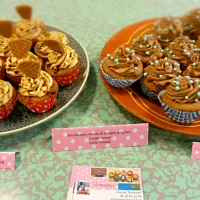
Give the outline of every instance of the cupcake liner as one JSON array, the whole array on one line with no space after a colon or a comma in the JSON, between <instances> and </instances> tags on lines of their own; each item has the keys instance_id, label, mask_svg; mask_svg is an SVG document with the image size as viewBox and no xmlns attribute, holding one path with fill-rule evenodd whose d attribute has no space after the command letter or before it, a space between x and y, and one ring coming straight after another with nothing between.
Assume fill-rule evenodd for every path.
<instances>
[{"instance_id":1,"label":"cupcake liner","mask_svg":"<svg viewBox=\"0 0 200 200\"><path fill-rule=\"evenodd\" d=\"M154 100L158 100L158 97L157 99L158 94L154 92L149 89L143 84L141 80L140 81L141 89L144 95L148 96L149 98Z\"/></svg>"},{"instance_id":2,"label":"cupcake liner","mask_svg":"<svg viewBox=\"0 0 200 200\"><path fill-rule=\"evenodd\" d=\"M142 76L142 73L137 79L133 80L122 80L114 78L110 76L106 73L104 71L102 65L104 59L103 59L100 64L100 68L105 79L108 83L114 87L121 88L125 88L130 86L135 82L139 80Z\"/></svg>"},{"instance_id":3,"label":"cupcake liner","mask_svg":"<svg viewBox=\"0 0 200 200\"><path fill-rule=\"evenodd\" d=\"M170 119L179 123L183 124L187 124L191 123L196 120L197 117L200 116L200 111L192 112L176 110L175 109L170 107L164 103L162 101L160 97L164 94L164 91L161 91L158 96L159 101L161 104L165 112Z\"/></svg>"},{"instance_id":4,"label":"cupcake liner","mask_svg":"<svg viewBox=\"0 0 200 200\"><path fill-rule=\"evenodd\" d=\"M0 106L0 120L2 120L8 117L12 112L15 106L16 100L14 102L12 101L9 102L5 105Z\"/></svg>"},{"instance_id":5,"label":"cupcake liner","mask_svg":"<svg viewBox=\"0 0 200 200\"><path fill-rule=\"evenodd\" d=\"M47 99L32 103L25 104L27 103L22 102L19 100L22 104L23 104L30 110L35 113L44 113L48 111L55 106L56 102L57 95L56 94L52 96Z\"/></svg>"},{"instance_id":6,"label":"cupcake liner","mask_svg":"<svg viewBox=\"0 0 200 200\"><path fill-rule=\"evenodd\" d=\"M15 84L18 86L20 84L21 80L21 76L12 76L7 73L7 77Z\"/></svg>"},{"instance_id":7,"label":"cupcake liner","mask_svg":"<svg viewBox=\"0 0 200 200\"><path fill-rule=\"evenodd\" d=\"M80 72L80 70L81 64L80 67L78 67L75 71L70 74L63 76L54 76L53 78L57 81L58 85L62 86L66 86L76 81Z\"/></svg>"}]
</instances>

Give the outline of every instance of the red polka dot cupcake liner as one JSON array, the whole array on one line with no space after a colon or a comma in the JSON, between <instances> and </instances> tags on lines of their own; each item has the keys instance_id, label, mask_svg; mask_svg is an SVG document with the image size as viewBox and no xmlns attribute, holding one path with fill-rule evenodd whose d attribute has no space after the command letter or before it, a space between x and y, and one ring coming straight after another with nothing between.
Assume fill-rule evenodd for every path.
<instances>
[{"instance_id":1,"label":"red polka dot cupcake liner","mask_svg":"<svg viewBox=\"0 0 200 200\"><path fill-rule=\"evenodd\" d=\"M20 84L21 80L21 76L12 76L8 74L7 75L7 76L10 80L11 81L16 85L18 86Z\"/></svg>"},{"instance_id":2,"label":"red polka dot cupcake liner","mask_svg":"<svg viewBox=\"0 0 200 200\"><path fill-rule=\"evenodd\" d=\"M66 86L76 81L80 72L80 67L82 66L78 67L75 71L70 74L63 76L58 76L52 77L57 81L58 85L62 86Z\"/></svg>"},{"instance_id":3,"label":"red polka dot cupcake liner","mask_svg":"<svg viewBox=\"0 0 200 200\"><path fill-rule=\"evenodd\" d=\"M13 111L15 106L16 100L14 102L12 101L9 102L5 105L0 106L0 120L2 120L8 117Z\"/></svg>"},{"instance_id":4,"label":"red polka dot cupcake liner","mask_svg":"<svg viewBox=\"0 0 200 200\"><path fill-rule=\"evenodd\" d=\"M56 100L57 96L56 94L52 96L47 99L32 103L25 104L27 103L22 102L19 100L22 104L23 104L31 111L35 113L44 113L48 111L53 108L56 104Z\"/></svg>"}]
</instances>

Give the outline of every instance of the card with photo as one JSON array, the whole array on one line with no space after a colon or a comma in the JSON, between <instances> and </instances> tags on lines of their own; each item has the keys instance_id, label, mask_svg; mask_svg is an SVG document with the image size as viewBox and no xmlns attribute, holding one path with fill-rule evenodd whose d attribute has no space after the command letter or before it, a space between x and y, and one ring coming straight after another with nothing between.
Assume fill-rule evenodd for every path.
<instances>
[{"instance_id":1,"label":"card with photo","mask_svg":"<svg viewBox=\"0 0 200 200\"><path fill-rule=\"evenodd\" d=\"M143 200L143 190L142 183L141 168L111 168L87 166L73 166L72 173L69 188L68 196L67 200L108 200L116 199L118 200L122 200L126 199L131 200Z\"/></svg>"}]
</instances>

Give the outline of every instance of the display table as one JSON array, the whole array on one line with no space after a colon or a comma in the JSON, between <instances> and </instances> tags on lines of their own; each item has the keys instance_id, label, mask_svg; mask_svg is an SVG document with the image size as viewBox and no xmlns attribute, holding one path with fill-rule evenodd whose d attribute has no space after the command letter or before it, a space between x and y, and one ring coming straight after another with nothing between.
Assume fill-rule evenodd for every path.
<instances>
[{"instance_id":1,"label":"display table","mask_svg":"<svg viewBox=\"0 0 200 200\"><path fill-rule=\"evenodd\" d=\"M149 135L149 145L142 147L134 147L111 149L113 148L89 150L65 151L56 153L52 151L51 128L118 124L139 123L143 121L130 114L115 102L106 91L100 79L98 68L100 52L108 39L116 32L125 26L140 20L167 15L182 15L188 10L199 6L199 0L166 1L162 0L155 1L151 0L142 0L138 1L128 0L124 1L118 0L58 0L56 1L44 0L36 1L29 1L34 6L34 15L42 19L49 25L63 30L68 32L82 42L89 54L91 69L88 81L83 91L77 100L67 109L57 117L42 125L27 131L8 136L0 137L0 151L16 151L20 152L16 157L16 167L15 172L0 173L0 200L25 200L32 199L43 200L48 199L61 200L66 199L71 170L73 165L84 165L127 167L138 167L142 168L144 191L145 200L200 200L200 161L191 160L191 149L192 141L198 141L200 138L185 136L160 129L150 125ZM13 20L18 18L13 8L16 1L12 0L1 0L1 16Z\"/></svg>"}]
</instances>

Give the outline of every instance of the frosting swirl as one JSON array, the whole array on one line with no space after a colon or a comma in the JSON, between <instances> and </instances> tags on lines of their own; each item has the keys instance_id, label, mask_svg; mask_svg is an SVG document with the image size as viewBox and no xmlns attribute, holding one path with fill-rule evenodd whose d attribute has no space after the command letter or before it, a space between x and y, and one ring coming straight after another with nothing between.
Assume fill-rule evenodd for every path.
<instances>
[{"instance_id":1,"label":"frosting swirl","mask_svg":"<svg viewBox=\"0 0 200 200\"><path fill-rule=\"evenodd\" d=\"M51 49L47 46L45 45L41 42L37 42L34 48L35 51L37 55L38 55L43 58L47 58L49 53L50 53Z\"/></svg>"},{"instance_id":2,"label":"frosting swirl","mask_svg":"<svg viewBox=\"0 0 200 200\"><path fill-rule=\"evenodd\" d=\"M53 78L46 72L41 70L40 75L38 78L34 79L31 78L26 76L24 77L22 77L19 90L19 93L23 96L38 97L42 97L46 95L52 86L53 84Z\"/></svg>"},{"instance_id":3,"label":"frosting swirl","mask_svg":"<svg viewBox=\"0 0 200 200\"><path fill-rule=\"evenodd\" d=\"M184 68L188 66L191 61L191 60L193 57L197 48L195 44L194 46L195 41L191 40L187 37L185 35L174 40L174 42L170 43L170 45L166 48L165 49L164 55L174 60L178 61L181 65L182 68Z\"/></svg>"},{"instance_id":4,"label":"frosting swirl","mask_svg":"<svg viewBox=\"0 0 200 200\"><path fill-rule=\"evenodd\" d=\"M34 19L28 20L25 19L18 21L15 26L15 30L16 34L18 37L27 39L31 40L37 38L40 33L41 33L41 29L40 24L38 20Z\"/></svg>"},{"instance_id":5,"label":"frosting swirl","mask_svg":"<svg viewBox=\"0 0 200 200\"><path fill-rule=\"evenodd\" d=\"M159 20L156 22L155 23L152 29L153 33L155 37L160 43L162 47L166 47L170 42L174 41L174 39L183 35L183 29L181 21L177 19L174 17L163 17L163 18Z\"/></svg>"},{"instance_id":6,"label":"frosting swirl","mask_svg":"<svg viewBox=\"0 0 200 200\"><path fill-rule=\"evenodd\" d=\"M191 63L182 74L184 76L189 76L193 78L200 78L200 62L193 62L195 63Z\"/></svg>"},{"instance_id":7,"label":"frosting swirl","mask_svg":"<svg viewBox=\"0 0 200 200\"><path fill-rule=\"evenodd\" d=\"M51 39L59 41L64 45L68 44L68 40L65 34L61 32L55 31L50 31L47 35L41 34L38 36L38 40L41 41L45 39Z\"/></svg>"},{"instance_id":8,"label":"frosting swirl","mask_svg":"<svg viewBox=\"0 0 200 200\"><path fill-rule=\"evenodd\" d=\"M173 83L169 85L165 91L165 95L171 100L177 103L183 104L187 103L191 103L198 102L200 94L199 89L199 79L193 79L189 77L182 77L178 78L177 76L177 78Z\"/></svg>"},{"instance_id":9,"label":"frosting swirl","mask_svg":"<svg viewBox=\"0 0 200 200\"><path fill-rule=\"evenodd\" d=\"M134 50L130 50L129 48L122 46L120 46L112 55L108 54L107 56L108 57L104 59L103 64L103 68L106 67L113 73L119 77L117 78L121 78L125 76L126 78L131 80L134 79L138 78L142 73L143 69L143 65L139 58L136 56L135 55Z\"/></svg>"},{"instance_id":10,"label":"frosting swirl","mask_svg":"<svg viewBox=\"0 0 200 200\"><path fill-rule=\"evenodd\" d=\"M6 63L6 73L7 73L12 76L21 76L25 75L18 69L18 64L23 61L28 60L32 60L41 62L41 61L37 56L30 52L29 52L27 57L25 58L23 58L19 59L13 56L7 58Z\"/></svg>"},{"instance_id":11,"label":"frosting swirl","mask_svg":"<svg viewBox=\"0 0 200 200\"><path fill-rule=\"evenodd\" d=\"M59 53L52 50L50 51L48 55L48 59L46 63L47 67L51 69L57 70L71 68L75 67L78 62L78 56L74 49L67 45L65 45L64 52L64 54L63 55Z\"/></svg>"},{"instance_id":12,"label":"frosting swirl","mask_svg":"<svg viewBox=\"0 0 200 200\"><path fill-rule=\"evenodd\" d=\"M152 83L157 87L164 89L173 81L175 77L181 73L180 66L180 64L175 61L170 59L165 58L155 61L153 64L153 62L144 69L144 76L147 82L151 82Z\"/></svg>"},{"instance_id":13,"label":"frosting swirl","mask_svg":"<svg viewBox=\"0 0 200 200\"><path fill-rule=\"evenodd\" d=\"M5 104L11 100L13 95L13 89L12 85L8 82L1 80L0 81L0 106Z\"/></svg>"},{"instance_id":14,"label":"frosting swirl","mask_svg":"<svg viewBox=\"0 0 200 200\"><path fill-rule=\"evenodd\" d=\"M182 18L183 25L184 29L184 33L190 37L191 39L195 39L196 40L200 34L200 8L196 8L198 9L194 9L186 13Z\"/></svg>"},{"instance_id":15,"label":"frosting swirl","mask_svg":"<svg viewBox=\"0 0 200 200\"><path fill-rule=\"evenodd\" d=\"M12 54L11 53L11 52L8 45L8 38L6 38L1 35L0 36L0 57L6 57Z\"/></svg>"},{"instance_id":16,"label":"frosting swirl","mask_svg":"<svg viewBox=\"0 0 200 200\"><path fill-rule=\"evenodd\" d=\"M162 49L160 45L156 39L151 35L146 35L142 38L138 38L133 40L132 50L133 48L135 52L138 57L140 57L142 62L145 63L149 63L150 61L154 61L162 57L163 53L162 54Z\"/></svg>"}]
</instances>

